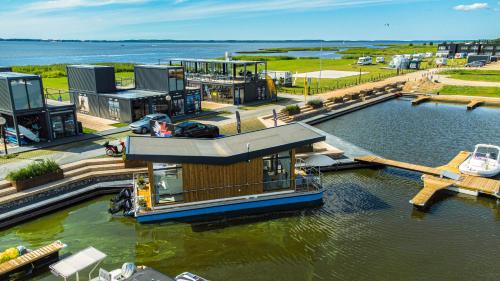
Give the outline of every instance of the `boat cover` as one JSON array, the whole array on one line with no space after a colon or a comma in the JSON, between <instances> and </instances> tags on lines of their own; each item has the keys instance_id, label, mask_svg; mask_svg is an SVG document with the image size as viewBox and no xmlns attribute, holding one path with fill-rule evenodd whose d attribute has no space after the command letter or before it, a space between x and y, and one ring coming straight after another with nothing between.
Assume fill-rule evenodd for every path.
<instances>
[{"instance_id":1,"label":"boat cover","mask_svg":"<svg viewBox=\"0 0 500 281\"><path fill-rule=\"evenodd\" d=\"M51 271L56 275L63 278L67 278L84 269L103 260L107 255L92 247L89 247L85 249L50 266Z\"/></svg>"}]
</instances>

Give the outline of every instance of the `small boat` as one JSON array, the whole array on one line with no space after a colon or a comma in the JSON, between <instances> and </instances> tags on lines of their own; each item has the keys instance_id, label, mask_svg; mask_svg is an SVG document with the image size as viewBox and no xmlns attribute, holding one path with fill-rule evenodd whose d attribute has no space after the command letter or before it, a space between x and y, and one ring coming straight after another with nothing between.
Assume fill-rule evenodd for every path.
<instances>
[{"instance_id":1,"label":"small boat","mask_svg":"<svg viewBox=\"0 0 500 281\"><path fill-rule=\"evenodd\" d=\"M475 176L488 177L493 177L500 173L500 148L499 146L484 144L479 144L475 146L473 154L464 162L459 166L459 169L462 173Z\"/></svg>"},{"instance_id":2,"label":"small boat","mask_svg":"<svg viewBox=\"0 0 500 281\"><path fill-rule=\"evenodd\" d=\"M100 267L98 276L93 278L93 272L102 261L106 258L106 254L92 247L89 247L50 266L51 272L56 276L67 280L73 276L75 276L77 281L80 278L79 273L83 271L88 272L88 269L90 269L88 280L93 281L149 281L153 280L158 281L207 281L207 280L194 274L187 272L182 273L174 278L172 278L146 266L137 266L132 263L124 263L121 269L116 269L108 272Z\"/></svg>"}]
</instances>

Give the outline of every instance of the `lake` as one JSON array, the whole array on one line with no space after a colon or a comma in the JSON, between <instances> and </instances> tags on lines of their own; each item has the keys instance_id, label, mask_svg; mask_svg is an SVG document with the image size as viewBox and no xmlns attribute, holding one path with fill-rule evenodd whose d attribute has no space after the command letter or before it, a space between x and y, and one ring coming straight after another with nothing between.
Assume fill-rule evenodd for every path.
<instances>
[{"instance_id":1,"label":"lake","mask_svg":"<svg viewBox=\"0 0 500 281\"><path fill-rule=\"evenodd\" d=\"M139 42L87 42L11 41L0 41L0 65L4 66L15 65L39 65L60 63L77 64L103 62L157 63L161 60L165 60L169 58L211 58L224 57L226 50L236 55L236 51L252 51L264 48L291 47L306 47L333 46L343 48L350 46L381 47L376 44L386 44L391 42L362 41L350 42L271 42L245 43L241 42L199 43L159 43L151 42L147 43ZM340 57L333 51L313 51L309 52L293 52L277 54L261 54L265 55L283 55L300 57L313 56L327 58L336 58Z\"/></svg>"}]
</instances>

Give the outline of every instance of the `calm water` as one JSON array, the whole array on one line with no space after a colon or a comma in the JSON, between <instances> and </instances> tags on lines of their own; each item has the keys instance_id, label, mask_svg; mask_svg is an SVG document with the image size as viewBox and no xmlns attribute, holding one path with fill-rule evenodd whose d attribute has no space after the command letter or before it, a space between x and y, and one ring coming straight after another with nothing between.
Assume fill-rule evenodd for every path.
<instances>
[{"instance_id":1,"label":"calm water","mask_svg":"<svg viewBox=\"0 0 500 281\"><path fill-rule=\"evenodd\" d=\"M321 46L319 42L313 43L309 42L305 43L278 43L274 42L244 43L239 42L231 43L138 43L116 42L103 43L88 42L12 42L0 41L0 65L38 65L58 63L80 63L113 62L154 63L158 63L158 59L177 58L208 58L223 57L226 51L232 52L235 56L237 51L252 51L264 48ZM292 52L280 54L262 54L266 55L284 55L301 57L308 56L321 56L325 58L336 58L340 56L331 51L321 52ZM364 46L373 47L382 42L348 42L344 44L337 42L324 42L322 46L337 46L341 47L352 46Z\"/></svg>"},{"instance_id":2,"label":"calm water","mask_svg":"<svg viewBox=\"0 0 500 281\"><path fill-rule=\"evenodd\" d=\"M294 215L219 228L212 228L172 223L145 225L136 224L132 219L112 217L106 213L109 197L99 198L21 225L0 233L0 248L21 244L35 248L58 238L70 245L65 252L74 251L92 245L107 253L109 257L103 266L116 269L124 260L152 266L170 275L189 270L213 280L498 280L500 269L498 258L500 251L500 209L492 199L463 196L444 196L426 213L414 211L408 200L422 187L418 175L388 169L351 171L327 175L325 181L329 183L324 206L319 209L301 212ZM498 142L500 129L500 110L481 108L466 113L464 106L426 104L412 108L408 101L391 101L318 125L323 129L334 133L385 156L428 164L442 164L462 149L468 149L476 142ZM37 278L45 280L57 280L47 274Z\"/></svg>"}]
</instances>

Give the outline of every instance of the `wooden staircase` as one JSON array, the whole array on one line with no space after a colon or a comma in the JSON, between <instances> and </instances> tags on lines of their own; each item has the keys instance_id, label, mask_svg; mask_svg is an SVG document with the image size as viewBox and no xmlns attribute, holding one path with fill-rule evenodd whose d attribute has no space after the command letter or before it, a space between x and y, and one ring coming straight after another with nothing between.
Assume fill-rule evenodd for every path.
<instances>
[{"instance_id":1,"label":"wooden staircase","mask_svg":"<svg viewBox=\"0 0 500 281\"><path fill-rule=\"evenodd\" d=\"M5 180L0 181L0 204L21 198L27 196L43 192L60 187L65 185L98 177L105 177L132 174L138 172L147 172L147 167L131 168L125 168L125 162L120 158L93 158L62 165L61 168L64 173L64 179L29 189L17 192L16 188L12 186L10 182Z\"/></svg>"}]
</instances>

